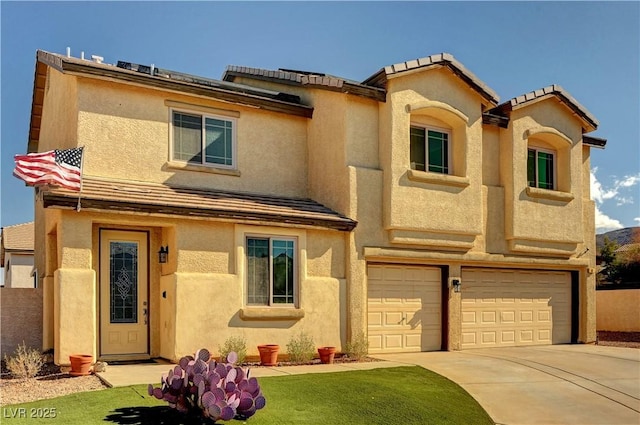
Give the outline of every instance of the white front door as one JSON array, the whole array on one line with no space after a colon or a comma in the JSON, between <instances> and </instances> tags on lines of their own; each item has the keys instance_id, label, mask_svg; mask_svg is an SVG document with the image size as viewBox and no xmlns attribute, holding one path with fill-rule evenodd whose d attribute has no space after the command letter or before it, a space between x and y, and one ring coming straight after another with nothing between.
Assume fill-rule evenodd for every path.
<instances>
[{"instance_id":1,"label":"white front door","mask_svg":"<svg viewBox=\"0 0 640 425\"><path fill-rule=\"evenodd\" d=\"M100 356L117 355L148 355L148 233L140 231L128 231L100 230Z\"/></svg>"}]
</instances>

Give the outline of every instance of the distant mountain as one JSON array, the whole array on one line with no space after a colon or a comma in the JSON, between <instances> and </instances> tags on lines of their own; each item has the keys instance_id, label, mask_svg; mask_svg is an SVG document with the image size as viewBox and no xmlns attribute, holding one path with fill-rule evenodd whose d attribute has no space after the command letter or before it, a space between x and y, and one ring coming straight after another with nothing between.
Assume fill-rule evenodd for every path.
<instances>
[{"instance_id":1,"label":"distant mountain","mask_svg":"<svg viewBox=\"0 0 640 425\"><path fill-rule=\"evenodd\" d=\"M640 225L635 227L630 227L611 231L601 234L596 235L596 244L598 252L599 252L604 243L604 239L606 236L609 240L614 241L620 246L627 244L634 243L640 243Z\"/></svg>"}]
</instances>

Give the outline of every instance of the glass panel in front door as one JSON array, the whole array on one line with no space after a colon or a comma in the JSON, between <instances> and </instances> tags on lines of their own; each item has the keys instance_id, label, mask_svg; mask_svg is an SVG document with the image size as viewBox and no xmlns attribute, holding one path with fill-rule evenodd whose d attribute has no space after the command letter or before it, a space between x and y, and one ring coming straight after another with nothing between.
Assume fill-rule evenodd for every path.
<instances>
[{"instance_id":1,"label":"glass panel in front door","mask_svg":"<svg viewBox=\"0 0 640 425\"><path fill-rule=\"evenodd\" d=\"M110 241L110 323L138 323L138 287L138 244L134 242L118 242Z\"/></svg>"}]
</instances>

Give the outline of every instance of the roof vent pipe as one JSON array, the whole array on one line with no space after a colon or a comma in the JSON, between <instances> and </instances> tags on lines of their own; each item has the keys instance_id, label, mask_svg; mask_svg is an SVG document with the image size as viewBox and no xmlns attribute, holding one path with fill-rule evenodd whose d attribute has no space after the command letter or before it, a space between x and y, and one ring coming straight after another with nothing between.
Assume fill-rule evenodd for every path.
<instances>
[{"instance_id":1,"label":"roof vent pipe","mask_svg":"<svg viewBox=\"0 0 640 425\"><path fill-rule=\"evenodd\" d=\"M153 64L151 64L150 73L151 76L155 75L154 74L155 69L155 65Z\"/></svg>"},{"instance_id":2,"label":"roof vent pipe","mask_svg":"<svg viewBox=\"0 0 640 425\"><path fill-rule=\"evenodd\" d=\"M71 54L71 49L72 48L68 47L66 49L66 54L67 58L70 58Z\"/></svg>"},{"instance_id":3,"label":"roof vent pipe","mask_svg":"<svg viewBox=\"0 0 640 425\"><path fill-rule=\"evenodd\" d=\"M100 64L101 63L103 62L104 58L104 57L99 56L95 55L91 55L91 59L95 62Z\"/></svg>"},{"instance_id":4,"label":"roof vent pipe","mask_svg":"<svg viewBox=\"0 0 640 425\"><path fill-rule=\"evenodd\" d=\"M84 60L85 58L84 51L82 51L81 54L81 59Z\"/></svg>"}]
</instances>

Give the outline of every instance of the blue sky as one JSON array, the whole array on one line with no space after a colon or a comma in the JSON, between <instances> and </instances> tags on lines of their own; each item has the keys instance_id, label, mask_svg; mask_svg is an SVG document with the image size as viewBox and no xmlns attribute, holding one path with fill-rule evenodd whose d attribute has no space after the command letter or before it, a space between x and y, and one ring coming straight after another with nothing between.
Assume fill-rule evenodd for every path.
<instances>
[{"instance_id":1,"label":"blue sky","mask_svg":"<svg viewBox=\"0 0 640 425\"><path fill-rule=\"evenodd\" d=\"M33 220L33 191L12 175L14 154L26 153L36 49L64 53L69 46L74 57L100 55L110 64L123 60L219 79L227 65L241 65L272 69L287 68L318 71L361 81L385 66L442 52L449 52L499 94L502 101L551 84L560 84L601 121L599 129L591 135L608 139L606 150L592 149L592 196L596 202L598 232L640 224L640 3L636 2L238 2L0 2L1 10L1 194L0 223L5 226Z\"/></svg>"}]
</instances>

